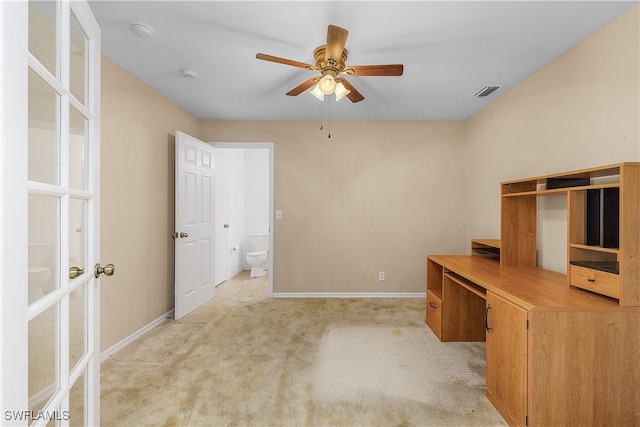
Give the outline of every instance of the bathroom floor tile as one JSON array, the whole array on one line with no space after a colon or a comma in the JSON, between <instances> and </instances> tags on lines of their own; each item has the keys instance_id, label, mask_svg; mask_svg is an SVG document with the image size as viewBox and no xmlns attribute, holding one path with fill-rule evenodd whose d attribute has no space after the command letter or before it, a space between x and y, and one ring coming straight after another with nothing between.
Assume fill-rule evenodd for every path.
<instances>
[{"instance_id":1,"label":"bathroom floor tile","mask_svg":"<svg viewBox=\"0 0 640 427\"><path fill-rule=\"evenodd\" d=\"M253 278L249 277L250 270L243 270L232 278L222 283L216 287L216 297L240 297L244 298L249 297L264 297L268 296L268 274L258 278Z\"/></svg>"}]
</instances>

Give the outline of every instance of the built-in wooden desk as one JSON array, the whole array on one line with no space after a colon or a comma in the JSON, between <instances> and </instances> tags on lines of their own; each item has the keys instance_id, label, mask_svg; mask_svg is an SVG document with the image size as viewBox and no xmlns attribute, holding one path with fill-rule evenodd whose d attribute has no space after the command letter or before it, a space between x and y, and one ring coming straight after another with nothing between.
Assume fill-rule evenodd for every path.
<instances>
[{"instance_id":1,"label":"built-in wooden desk","mask_svg":"<svg viewBox=\"0 0 640 427\"><path fill-rule=\"evenodd\" d=\"M427 259L427 324L442 341L486 341L486 367L487 397L511 425L534 426L640 425L640 307L622 307L615 299L567 286L566 275L535 267L506 267L493 259L480 256L454 255L429 255Z\"/></svg>"}]
</instances>

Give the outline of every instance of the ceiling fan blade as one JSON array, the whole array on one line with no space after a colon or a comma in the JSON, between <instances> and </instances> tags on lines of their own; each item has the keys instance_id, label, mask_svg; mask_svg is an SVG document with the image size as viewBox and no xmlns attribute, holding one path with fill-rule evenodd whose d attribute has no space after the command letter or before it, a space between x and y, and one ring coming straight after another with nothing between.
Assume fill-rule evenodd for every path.
<instances>
[{"instance_id":1,"label":"ceiling fan blade","mask_svg":"<svg viewBox=\"0 0 640 427\"><path fill-rule=\"evenodd\" d=\"M353 87L346 79L342 78L338 78L336 82L340 82L351 92L346 96L353 102L351 103L356 103L361 101L364 100L364 96Z\"/></svg>"},{"instance_id":2,"label":"ceiling fan blade","mask_svg":"<svg viewBox=\"0 0 640 427\"><path fill-rule=\"evenodd\" d=\"M344 49L348 34L348 31L342 28L333 25L329 25L327 35L326 51L325 56L326 60L333 59L336 63L340 63Z\"/></svg>"},{"instance_id":3,"label":"ceiling fan blade","mask_svg":"<svg viewBox=\"0 0 640 427\"><path fill-rule=\"evenodd\" d=\"M298 86L286 93L286 95L291 96L296 96L303 92L318 82L320 78L318 77L314 77L304 82Z\"/></svg>"},{"instance_id":4,"label":"ceiling fan blade","mask_svg":"<svg viewBox=\"0 0 640 427\"><path fill-rule=\"evenodd\" d=\"M403 64L391 64L387 65L374 65L352 66L347 67L354 71L347 70L347 75L360 76L399 76L403 75Z\"/></svg>"},{"instance_id":5,"label":"ceiling fan blade","mask_svg":"<svg viewBox=\"0 0 640 427\"><path fill-rule=\"evenodd\" d=\"M313 69L312 65L300 62L287 59L274 56L261 53L256 54L256 58L259 59L272 62L298 67L306 69Z\"/></svg>"}]
</instances>

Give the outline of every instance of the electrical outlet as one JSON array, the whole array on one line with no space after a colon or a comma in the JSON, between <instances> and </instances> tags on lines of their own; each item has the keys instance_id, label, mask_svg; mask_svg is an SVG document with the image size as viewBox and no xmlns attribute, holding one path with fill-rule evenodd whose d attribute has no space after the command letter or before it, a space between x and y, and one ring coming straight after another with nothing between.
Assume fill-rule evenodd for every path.
<instances>
[{"instance_id":1,"label":"electrical outlet","mask_svg":"<svg viewBox=\"0 0 640 427\"><path fill-rule=\"evenodd\" d=\"M276 210L276 219L282 219L282 210L278 210L280 209Z\"/></svg>"},{"instance_id":2,"label":"electrical outlet","mask_svg":"<svg viewBox=\"0 0 640 427\"><path fill-rule=\"evenodd\" d=\"M379 281L384 281L385 279L385 273L384 271L380 271L379 274Z\"/></svg>"}]
</instances>

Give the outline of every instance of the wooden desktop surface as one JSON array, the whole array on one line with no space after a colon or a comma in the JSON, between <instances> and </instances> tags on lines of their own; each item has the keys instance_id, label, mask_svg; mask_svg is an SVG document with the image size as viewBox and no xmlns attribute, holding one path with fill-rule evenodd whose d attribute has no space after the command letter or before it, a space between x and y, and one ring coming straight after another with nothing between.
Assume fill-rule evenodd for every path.
<instances>
[{"instance_id":1,"label":"wooden desktop surface","mask_svg":"<svg viewBox=\"0 0 640 427\"><path fill-rule=\"evenodd\" d=\"M618 307L618 301L579 289L568 288L566 275L554 272L537 267L503 267L495 260L479 256L459 255L428 255L428 259L486 289L528 310L532 310L538 307L606 307L611 308Z\"/></svg>"}]
</instances>

